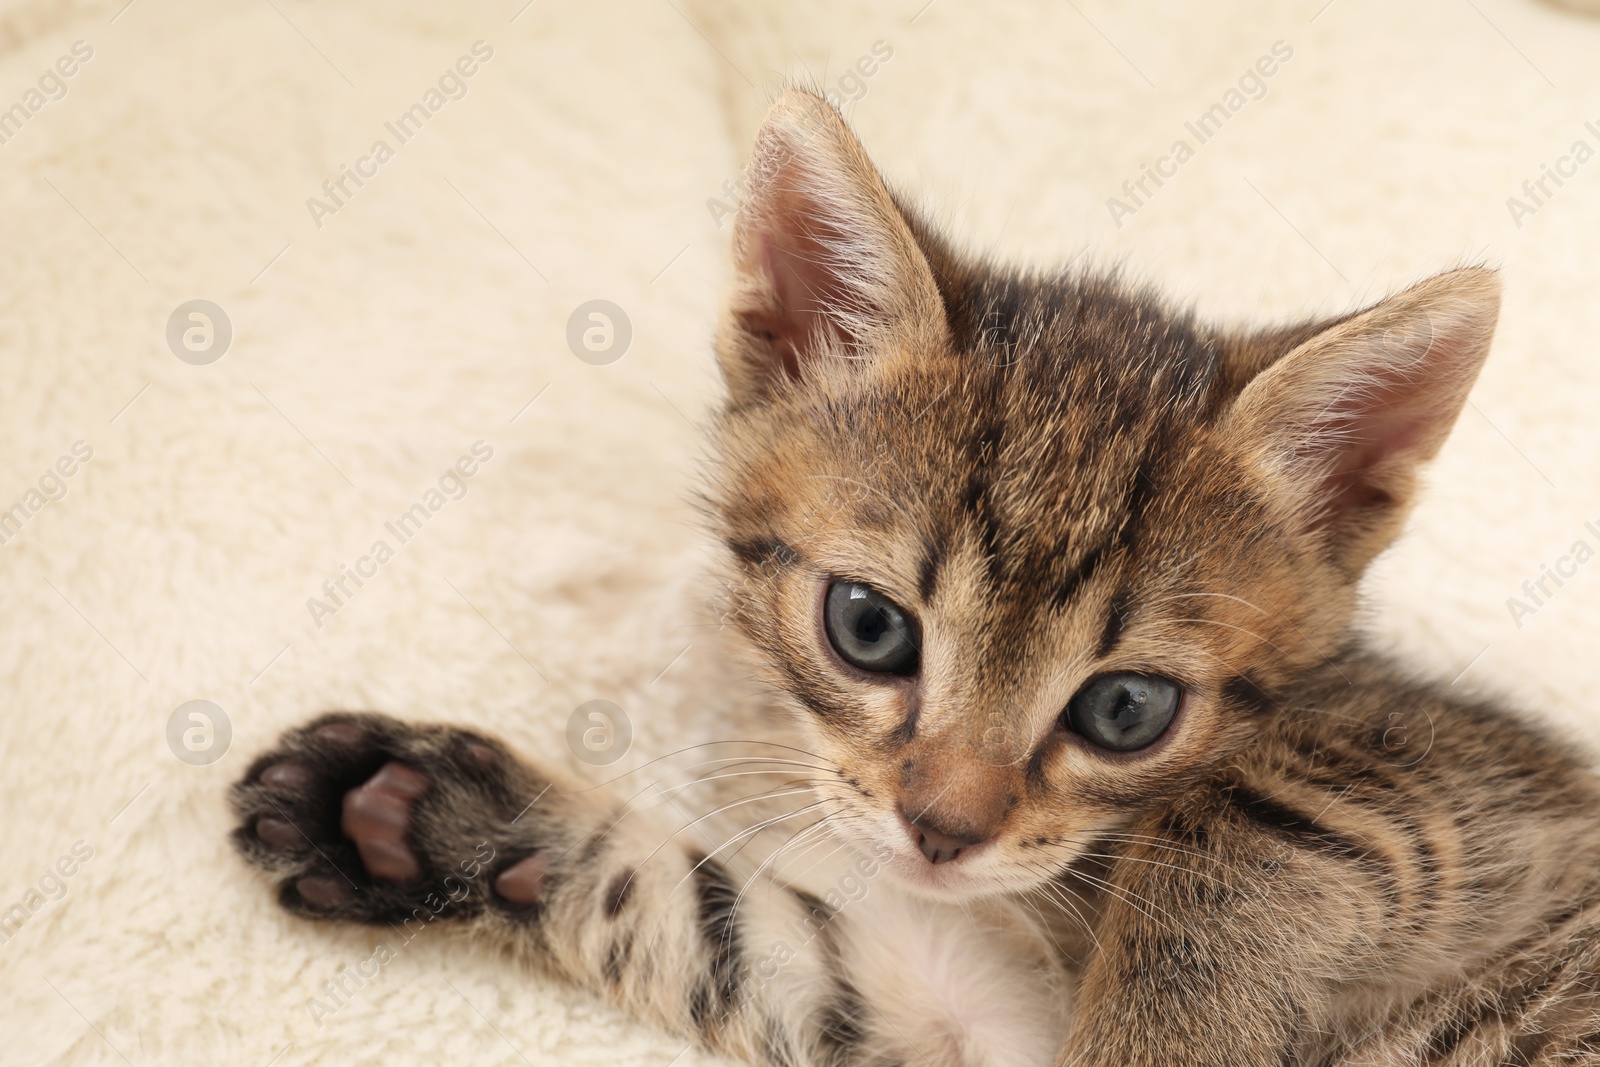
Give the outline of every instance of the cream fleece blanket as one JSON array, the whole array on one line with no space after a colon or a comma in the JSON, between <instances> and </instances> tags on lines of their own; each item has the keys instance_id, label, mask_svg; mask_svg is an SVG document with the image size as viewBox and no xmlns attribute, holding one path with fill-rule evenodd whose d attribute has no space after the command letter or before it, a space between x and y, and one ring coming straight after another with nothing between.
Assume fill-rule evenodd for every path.
<instances>
[{"instance_id":1,"label":"cream fleece blanket","mask_svg":"<svg viewBox=\"0 0 1600 1067\"><path fill-rule=\"evenodd\" d=\"M382 932L292 921L228 849L225 788L281 729L322 708L362 707L473 724L556 761L571 710L596 698L625 708L635 735L624 769L708 726L694 718L718 652L695 618L707 548L687 499L704 446L695 426L718 395L709 349L742 153L772 87L802 77L842 100L885 172L974 247L1033 261L1121 262L1214 316L1252 319L1342 309L1464 260L1502 264L1508 292L1496 350L1404 541L1372 575L1370 625L1379 640L1456 684L1508 694L1589 745L1600 739L1600 441L1593 414L1600 405L1600 22L1524 0L1037 4L1027 10L947 0L810 4L806 16L725 0L506 0L477 4L23 0L0 14L0 510L0 671L7 707L0 733L0 1064L653 1064L708 1062L680 1042L438 932L372 963ZM624 310L632 340L609 364L583 345L620 350L620 333L567 340L574 309L598 298ZM374 974L326 1014L325 983L361 970Z\"/></svg>"}]
</instances>

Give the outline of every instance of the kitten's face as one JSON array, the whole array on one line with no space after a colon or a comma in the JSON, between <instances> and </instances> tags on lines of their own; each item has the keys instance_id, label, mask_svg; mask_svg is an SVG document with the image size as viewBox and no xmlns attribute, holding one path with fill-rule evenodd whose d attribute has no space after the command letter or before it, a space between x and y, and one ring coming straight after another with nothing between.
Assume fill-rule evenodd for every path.
<instances>
[{"instance_id":1,"label":"kitten's face","mask_svg":"<svg viewBox=\"0 0 1600 1067\"><path fill-rule=\"evenodd\" d=\"M1236 339L1204 331L1102 281L1028 279L960 261L929 236L916 236L831 110L794 96L781 101L758 146L756 178L735 245L740 278L719 346L734 397L723 423L719 521L735 557L734 616L812 732L812 751L835 770L818 785L838 834L882 854L910 886L957 897L1031 887L1215 771L1274 713L1274 695L1341 643L1360 571L1401 520L1415 462L1435 451L1455 410L1416 385L1419 367L1439 360L1442 378L1470 383L1494 316L1483 277L1420 289L1343 323Z\"/></svg>"},{"instance_id":2,"label":"kitten's face","mask_svg":"<svg viewBox=\"0 0 1600 1067\"><path fill-rule=\"evenodd\" d=\"M1218 353L1180 328L1147 365L1107 356L1104 337L1073 336L1081 321L1062 292L1034 292L1039 339L980 351L879 353L850 372L823 376L754 412L730 436L759 435L760 448L729 451L730 526L757 536L733 542L743 558L740 615L814 728L814 751L840 770L824 787L845 833L896 852L895 866L915 884L966 892L1019 887L1065 865L1099 833L1115 829L1203 774L1249 736L1275 681L1317 659L1347 610L1348 594L1291 538L1275 532L1241 465L1209 427L1216 405L1207 388ZM1125 741L1101 719L1073 723L1068 704L1094 680L1115 675L1143 675L1151 692ZM976 841L949 861L928 862L908 823ZM870 642L885 613L876 593L904 612L903 639L892 627ZM1189 356L1188 374L1150 374L1178 354Z\"/></svg>"}]
</instances>

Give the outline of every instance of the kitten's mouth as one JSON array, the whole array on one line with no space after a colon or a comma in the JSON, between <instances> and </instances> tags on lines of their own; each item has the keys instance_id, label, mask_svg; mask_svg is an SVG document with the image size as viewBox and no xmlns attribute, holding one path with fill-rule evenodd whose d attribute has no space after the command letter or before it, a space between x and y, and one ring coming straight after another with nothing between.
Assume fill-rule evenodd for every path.
<instances>
[{"instance_id":1,"label":"kitten's mouth","mask_svg":"<svg viewBox=\"0 0 1600 1067\"><path fill-rule=\"evenodd\" d=\"M986 842L966 848L961 856L946 862L932 863L908 840L889 845L875 842L874 851L880 856L889 853L883 864L901 884L920 895L944 900L977 898L1007 891L1011 888L990 874L980 873L980 868L991 866L984 861L992 850L993 842Z\"/></svg>"}]
</instances>

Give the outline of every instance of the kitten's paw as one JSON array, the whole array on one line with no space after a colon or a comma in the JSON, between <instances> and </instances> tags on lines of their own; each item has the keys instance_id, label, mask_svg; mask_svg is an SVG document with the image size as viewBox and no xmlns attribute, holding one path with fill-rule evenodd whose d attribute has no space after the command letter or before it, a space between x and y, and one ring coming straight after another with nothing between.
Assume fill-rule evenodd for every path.
<instances>
[{"instance_id":1,"label":"kitten's paw","mask_svg":"<svg viewBox=\"0 0 1600 1067\"><path fill-rule=\"evenodd\" d=\"M247 859L278 877L280 904L296 914L374 923L402 921L426 908L426 917L469 917L491 902L504 909L537 908L543 895L543 852L511 849L518 817L545 787L496 742L452 727L414 725L376 714L333 713L287 733L275 750L258 758L231 793L239 824L232 837Z\"/></svg>"}]
</instances>

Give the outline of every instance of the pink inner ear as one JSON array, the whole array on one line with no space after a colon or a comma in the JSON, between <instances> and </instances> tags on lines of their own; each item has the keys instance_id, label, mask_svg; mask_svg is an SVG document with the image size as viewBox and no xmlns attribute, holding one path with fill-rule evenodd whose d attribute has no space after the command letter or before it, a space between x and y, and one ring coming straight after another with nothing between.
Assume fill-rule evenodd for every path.
<instances>
[{"instance_id":1,"label":"pink inner ear","mask_svg":"<svg viewBox=\"0 0 1600 1067\"><path fill-rule=\"evenodd\" d=\"M1441 402L1440 392L1455 388L1447 356L1442 360L1437 352L1426 353L1418 360L1423 373L1410 377L1393 374L1388 381L1370 382L1365 391L1322 422L1319 436L1331 443L1332 461L1322 483L1330 514L1395 504L1407 489L1405 473L1430 454L1447 433L1456 406Z\"/></svg>"},{"instance_id":2,"label":"pink inner ear","mask_svg":"<svg viewBox=\"0 0 1600 1067\"><path fill-rule=\"evenodd\" d=\"M824 338L830 326L823 311L828 272L818 267L813 258L822 250L813 250L809 256L798 248L803 239L792 233L786 245L774 234L757 235L757 266L769 280L774 297L774 305L752 317L751 328L760 332L770 342L772 358L790 378L799 378L802 354L814 351Z\"/></svg>"},{"instance_id":3,"label":"pink inner ear","mask_svg":"<svg viewBox=\"0 0 1600 1067\"><path fill-rule=\"evenodd\" d=\"M772 359L792 379L800 376L803 364L827 341L842 346L858 340L850 331L847 322L867 310L867 298L846 281L848 236L838 224L828 220L822 205L804 189L800 175L785 175L775 179L770 201L747 236L746 268L765 275L772 295L770 305L743 315L745 328L769 346Z\"/></svg>"}]
</instances>

